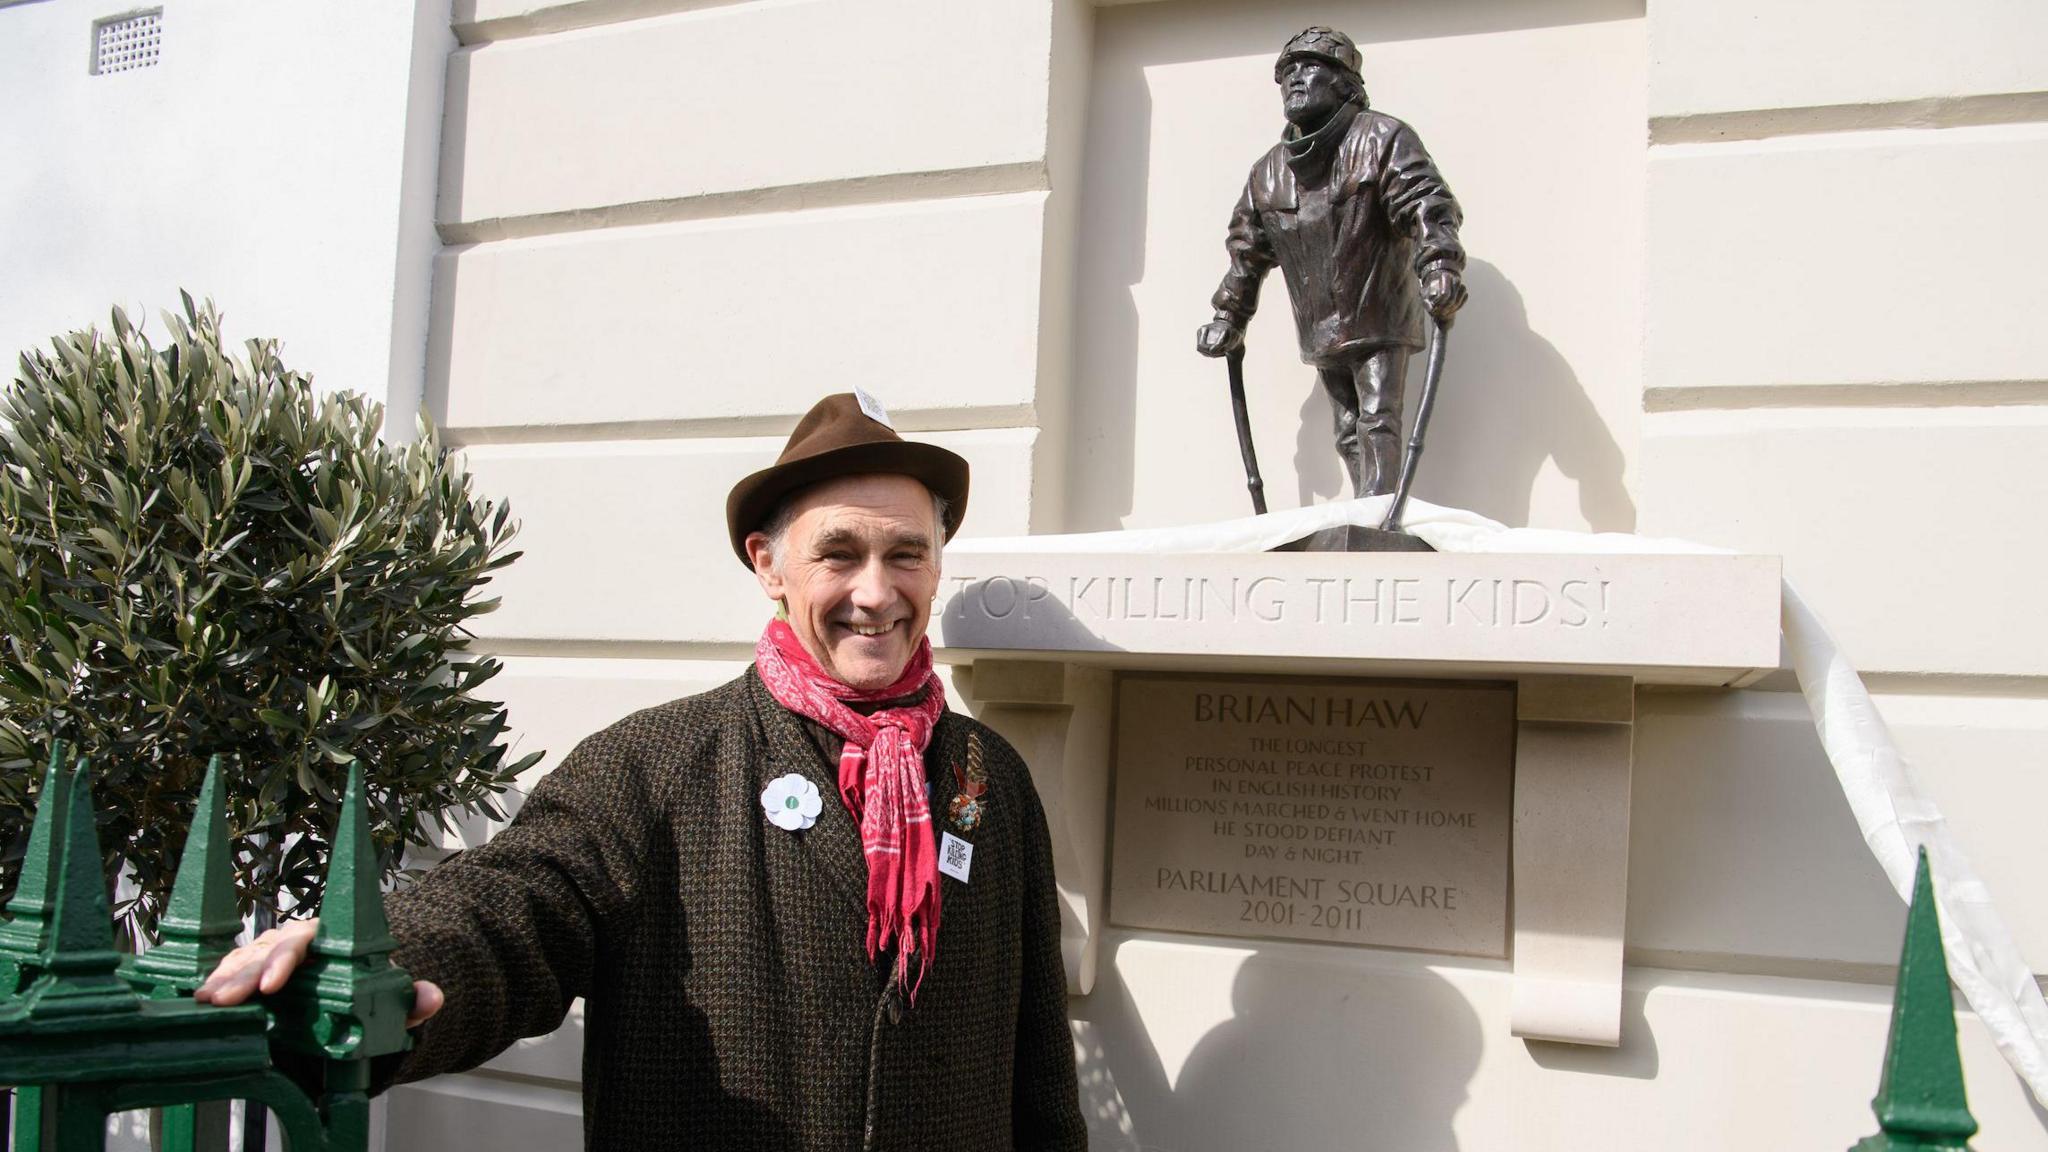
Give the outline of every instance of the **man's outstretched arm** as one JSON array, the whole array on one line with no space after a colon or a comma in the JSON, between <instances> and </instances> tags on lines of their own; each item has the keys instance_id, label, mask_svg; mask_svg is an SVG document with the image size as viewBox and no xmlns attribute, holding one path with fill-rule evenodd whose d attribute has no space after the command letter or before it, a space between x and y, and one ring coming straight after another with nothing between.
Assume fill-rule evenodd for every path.
<instances>
[{"instance_id":1,"label":"man's outstretched arm","mask_svg":"<svg viewBox=\"0 0 2048 1152\"><path fill-rule=\"evenodd\" d=\"M197 1001L222 1005L240 1004L254 994L270 995L281 991L298 964L303 960L317 931L318 918L292 921L270 929L226 955L194 994ZM437 1014L446 999L439 986L429 981L414 981L415 1002L406 1022L407 1029L416 1027Z\"/></svg>"},{"instance_id":2,"label":"man's outstretched arm","mask_svg":"<svg viewBox=\"0 0 2048 1152\"><path fill-rule=\"evenodd\" d=\"M589 738L536 788L516 819L484 846L458 854L433 869L414 887L386 897L385 909L399 947L392 959L416 977L415 1048L396 1069L396 1079L411 1080L477 1066L520 1039L557 1028L572 1000L589 992L597 946L634 909L651 829L660 809L630 751L609 731ZM281 989L313 940L315 921L299 921L273 930L225 958L195 997L224 1005Z\"/></svg>"}]
</instances>

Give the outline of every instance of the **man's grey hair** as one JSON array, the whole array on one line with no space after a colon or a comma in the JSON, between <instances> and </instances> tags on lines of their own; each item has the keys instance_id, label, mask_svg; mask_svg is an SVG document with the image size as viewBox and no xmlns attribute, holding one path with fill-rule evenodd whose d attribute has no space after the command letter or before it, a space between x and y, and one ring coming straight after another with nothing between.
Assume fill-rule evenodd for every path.
<instances>
[{"instance_id":1,"label":"man's grey hair","mask_svg":"<svg viewBox=\"0 0 2048 1152\"><path fill-rule=\"evenodd\" d=\"M779 569L784 556L784 548L788 530L795 517L796 497L792 495L780 502L759 531L767 534L771 568ZM950 503L936 492L931 492L931 497L935 523L940 537L932 542L935 552L943 545Z\"/></svg>"}]
</instances>

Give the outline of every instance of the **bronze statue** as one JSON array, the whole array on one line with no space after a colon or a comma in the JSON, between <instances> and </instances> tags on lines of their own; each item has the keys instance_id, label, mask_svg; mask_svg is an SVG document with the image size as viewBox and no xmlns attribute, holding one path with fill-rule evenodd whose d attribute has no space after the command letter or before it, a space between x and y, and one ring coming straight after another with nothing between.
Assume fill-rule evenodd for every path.
<instances>
[{"instance_id":1,"label":"bronze statue","mask_svg":"<svg viewBox=\"0 0 2048 1152\"><path fill-rule=\"evenodd\" d=\"M1208 357L1233 356L1233 389L1242 389L1236 362L1264 275L1277 263L1291 296L1302 358L1316 368L1334 407L1336 444L1359 497L1393 492L1402 469L1401 416L1407 361L1425 343L1425 318L1434 318L1440 336L1432 350L1432 367L1441 371L1441 332L1465 300L1459 206L1414 131L1400 120L1370 109L1354 42L1345 34L1316 25L1289 40L1274 67L1287 124L1282 140L1254 165L1231 219L1226 243L1231 265L1214 296L1215 318L1197 332L1197 350ZM1256 506L1264 511L1255 465L1246 454ZM1240 437L1249 446L1240 410Z\"/></svg>"}]
</instances>

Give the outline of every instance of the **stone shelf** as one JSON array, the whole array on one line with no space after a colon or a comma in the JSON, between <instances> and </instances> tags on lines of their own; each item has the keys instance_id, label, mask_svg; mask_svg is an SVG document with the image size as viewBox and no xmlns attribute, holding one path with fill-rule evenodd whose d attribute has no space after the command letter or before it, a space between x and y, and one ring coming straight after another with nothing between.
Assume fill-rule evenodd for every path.
<instances>
[{"instance_id":1,"label":"stone shelf","mask_svg":"<svg viewBox=\"0 0 2048 1152\"><path fill-rule=\"evenodd\" d=\"M1740 687L1779 667L1780 562L1776 557L1720 555L972 553L949 553L931 632L939 661L969 670L959 679L975 712L1023 752L1047 809L1063 906L1063 950L1072 994L1090 992L1106 910L1114 684L1118 671L1192 671L1246 675L1357 676L1511 681L1517 686L1512 851L1513 1030L1524 1038L1601 1045L1619 1044L1634 689L1637 684Z\"/></svg>"},{"instance_id":2,"label":"stone shelf","mask_svg":"<svg viewBox=\"0 0 2048 1152\"><path fill-rule=\"evenodd\" d=\"M1716 555L1299 554L961 554L949 554L931 633L943 659L965 664L993 654L1113 667L1298 671L1310 660L1317 672L1478 677L1544 672L1627 676L1639 684L1739 686L1778 666L1779 562L1776 557Z\"/></svg>"}]
</instances>

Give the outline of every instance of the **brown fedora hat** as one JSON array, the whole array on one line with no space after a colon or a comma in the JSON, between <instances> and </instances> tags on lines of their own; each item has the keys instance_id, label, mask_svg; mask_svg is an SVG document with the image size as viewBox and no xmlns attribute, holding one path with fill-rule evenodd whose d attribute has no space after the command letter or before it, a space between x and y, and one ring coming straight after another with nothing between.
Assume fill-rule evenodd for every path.
<instances>
[{"instance_id":1,"label":"brown fedora hat","mask_svg":"<svg viewBox=\"0 0 2048 1152\"><path fill-rule=\"evenodd\" d=\"M938 446L901 439L890 425L869 415L854 392L829 395L812 407L798 423L774 465L742 478L730 491L725 507L733 552L751 568L745 546L746 536L760 529L783 501L802 488L840 477L873 473L910 475L948 503L943 535L949 540L963 520L969 489L969 466L963 458Z\"/></svg>"}]
</instances>

